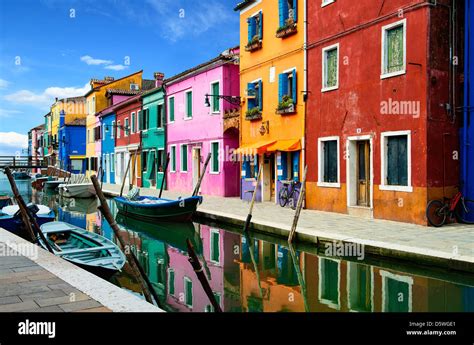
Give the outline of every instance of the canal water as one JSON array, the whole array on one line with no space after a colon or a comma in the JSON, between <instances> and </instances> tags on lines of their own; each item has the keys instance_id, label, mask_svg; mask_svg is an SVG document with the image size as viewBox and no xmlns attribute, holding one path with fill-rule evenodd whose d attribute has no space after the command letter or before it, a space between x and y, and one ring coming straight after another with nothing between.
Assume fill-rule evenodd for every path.
<instances>
[{"instance_id":1,"label":"canal water","mask_svg":"<svg viewBox=\"0 0 474 345\"><path fill-rule=\"evenodd\" d=\"M314 245L299 244L296 248L289 248L285 239L256 234L244 237L239 230L200 221L181 224L152 224L127 218L117 213L114 201L108 201L121 229L120 236L136 254L160 298L161 307L170 312L209 312L213 309L188 260L185 241L189 237L197 250L212 289L224 312L327 312L348 311L371 312L435 312L474 311L474 275L468 273L440 270L371 257L352 257L344 259L327 255L328 251L323 248L318 250ZM97 209L98 202L94 199L64 199L55 194L33 190L30 181L17 181L17 185L25 200L47 205L55 211L58 219L103 235L117 243L111 228ZM122 271L110 279L112 283L142 298L141 289L127 264ZM0 174L0 194L10 194L10 186L4 176Z\"/></svg>"}]
</instances>

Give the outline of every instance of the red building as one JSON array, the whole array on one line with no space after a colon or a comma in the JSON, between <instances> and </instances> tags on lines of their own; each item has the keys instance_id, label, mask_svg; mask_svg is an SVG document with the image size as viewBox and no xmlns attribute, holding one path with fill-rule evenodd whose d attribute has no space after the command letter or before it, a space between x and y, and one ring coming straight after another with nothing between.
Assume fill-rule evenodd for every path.
<instances>
[{"instance_id":1,"label":"red building","mask_svg":"<svg viewBox=\"0 0 474 345\"><path fill-rule=\"evenodd\" d=\"M131 183L136 186L141 186L141 161L140 157L141 141L141 131L147 130L148 126L148 118L147 114L142 114L142 105L140 95L137 95L119 103L116 108L116 121L115 125L116 129L115 138L115 181L120 184L126 171L129 159L130 165L126 180L126 184Z\"/></svg>"},{"instance_id":2,"label":"red building","mask_svg":"<svg viewBox=\"0 0 474 345\"><path fill-rule=\"evenodd\" d=\"M309 166L307 180L307 208L351 214L371 218L380 218L422 224L427 224L425 213L426 204L430 199L451 196L459 181L458 152L458 123L455 110L457 106L462 85L456 66L450 64L450 49L452 45L453 61L458 55L458 28L462 24L456 18L450 22L450 13L461 13L452 10L453 1L395 0L380 2L369 0L308 0L308 34L307 38L308 90L306 121L306 159Z\"/></svg>"}]
</instances>

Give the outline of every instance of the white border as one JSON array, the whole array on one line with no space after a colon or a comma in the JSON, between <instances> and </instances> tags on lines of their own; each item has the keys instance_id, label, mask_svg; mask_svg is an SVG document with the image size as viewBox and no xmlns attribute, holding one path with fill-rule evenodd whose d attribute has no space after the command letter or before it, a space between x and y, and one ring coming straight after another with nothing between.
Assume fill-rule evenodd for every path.
<instances>
[{"instance_id":1,"label":"white border","mask_svg":"<svg viewBox=\"0 0 474 345\"><path fill-rule=\"evenodd\" d=\"M405 276L394 274L390 272L382 270L379 271L381 278L382 276L382 312L386 312L386 286L387 288L386 279L388 278L402 282L406 283L409 287L408 292L408 312L412 312L412 296L413 278L408 276Z\"/></svg>"},{"instance_id":2,"label":"white border","mask_svg":"<svg viewBox=\"0 0 474 345\"><path fill-rule=\"evenodd\" d=\"M188 307L192 309L193 307L194 296L193 287L193 282L189 277L185 276L184 275L183 281L184 279L184 295L185 299L184 304ZM187 293L186 282L190 282L191 284L191 304L187 304Z\"/></svg>"},{"instance_id":3,"label":"white border","mask_svg":"<svg viewBox=\"0 0 474 345\"><path fill-rule=\"evenodd\" d=\"M340 310L341 302L340 284L341 276L341 260L329 258L327 257L318 257L318 298L319 302L328 306L333 309ZM321 261L324 260L330 260L338 263L338 280L337 287L338 299L338 303L336 304L332 301L322 298L322 285L323 281L322 276L322 272L321 267L322 269Z\"/></svg>"},{"instance_id":4,"label":"white border","mask_svg":"<svg viewBox=\"0 0 474 345\"><path fill-rule=\"evenodd\" d=\"M218 98L219 106L219 110L217 111L212 111L214 101L214 97L210 97L210 114L212 115L221 113L222 105L223 105L220 98ZM221 84L220 80L210 81L210 94L213 94L212 88L213 84L219 83L219 89L218 94L221 94Z\"/></svg>"},{"instance_id":5,"label":"white border","mask_svg":"<svg viewBox=\"0 0 474 345\"><path fill-rule=\"evenodd\" d=\"M168 100L167 106L168 104L167 111L168 109L167 114L168 124L174 123L176 119L176 99L174 95L173 96L169 96L167 102ZM170 100L173 99L173 103L174 117L173 121L170 120L170 108L171 110L170 104Z\"/></svg>"},{"instance_id":6,"label":"white border","mask_svg":"<svg viewBox=\"0 0 474 345\"><path fill-rule=\"evenodd\" d=\"M318 138L318 179L317 186L321 187L325 187L340 188L340 169L341 171L340 164L340 140L339 136L331 136L329 137L322 137ZM322 146L323 142L329 141L333 141L336 140L337 144L337 182L334 183L330 182L323 182L324 168L322 152Z\"/></svg>"},{"instance_id":7,"label":"white border","mask_svg":"<svg viewBox=\"0 0 474 345\"><path fill-rule=\"evenodd\" d=\"M351 285L351 274L352 266L365 266L369 267L370 273L370 285L371 283L370 290L370 295L371 307L370 311L374 312L374 302L373 298L374 294L374 275L373 268L372 266L361 263L354 262L348 261L347 264L347 281L346 285L347 295L347 303L349 311L354 312L368 312L368 310L363 310L352 308L351 303L351 290L352 292Z\"/></svg>"},{"instance_id":8,"label":"white border","mask_svg":"<svg viewBox=\"0 0 474 345\"><path fill-rule=\"evenodd\" d=\"M192 119L194 114L194 109L193 105L194 95L193 88L190 88L182 92L184 92L184 101L185 105L184 114L184 120L187 121ZM191 111L192 109L191 115L192 116L188 117L187 112L187 107L188 103L187 99L187 95L190 91L191 93Z\"/></svg>"},{"instance_id":9,"label":"white border","mask_svg":"<svg viewBox=\"0 0 474 345\"><path fill-rule=\"evenodd\" d=\"M322 7L324 7L335 2L335 0L322 0L321 8Z\"/></svg>"},{"instance_id":10,"label":"white border","mask_svg":"<svg viewBox=\"0 0 474 345\"><path fill-rule=\"evenodd\" d=\"M170 173L175 173L177 168L178 168L176 162L176 158L177 154L176 149L176 144L174 144L169 146L170 158ZM173 157L173 152L172 148L174 147L174 150L175 154ZM175 168L173 171L173 164L174 166L175 164ZM174 161L174 164L173 163Z\"/></svg>"},{"instance_id":11,"label":"white border","mask_svg":"<svg viewBox=\"0 0 474 345\"><path fill-rule=\"evenodd\" d=\"M214 228L210 228L209 248L210 262L211 262L218 265L220 264L221 257L220 246L220 240L221 238L219 229ZM216 261L212 259L213 255L212 242L212 238L213 234L217 234L219 239L218 249L219 251L219 261Z\"/></svg>"},{"instance_id":12,"label":"white border","mask_svg":"<svg viewBox=\"0 0 474 345\"><path fill-rule=\"evenodd\" d=\"M330 46L324 47L322 50L322 85L321 92L325 92L335 90L339 88L339 75L340 63L339 56L340 48L339 43L337 43ZM325 85L325 81L326 73L325 69L326 63L326 52L330 50L333 50L335 47L337 50L337 82L335 86L327 87Z\"/></svg>"},{"instance_id":13,"label":"white border","mask_svg":"<svg viewBox=\"0 0 474 345\"><path fill-rule=\"evenodd\" d=\"M406 37L407 29L406 31L407 23L407 19L405 18L401 20L387 25L382 27L381 48L381 72L380 79L384 79L405 74L406 74L406 48L407 42ZM403 26L403 69L399 71L389 73L385 71L385 65L386 51L385 47L386 41L386 31L399 26Z\"/></svg>"},{"instance_id":14,"label":"white border","mask_svg":"<svg viewBox=\"0 0 474 345\"><path fill-rule=\"evenodd\" d=\"M411 172L412 168L411 151L411 130L406 130L404 131L396 131L382 132L381 135L381 183L379 186L379 190L393 191L408 192L413 192L412 179ZM390 185L386 184L387 174L386 159L387 161L387 138L391 136L399 136L402 135L407 135L407 186Z\"/></svg>"}]
</instances>

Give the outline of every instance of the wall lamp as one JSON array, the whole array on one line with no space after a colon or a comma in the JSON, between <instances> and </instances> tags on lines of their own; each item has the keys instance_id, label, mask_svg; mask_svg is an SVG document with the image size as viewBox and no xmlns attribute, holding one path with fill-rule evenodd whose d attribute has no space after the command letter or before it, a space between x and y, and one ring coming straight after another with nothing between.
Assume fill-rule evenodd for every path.
<instances>
[{"instance_id":1,"label":"wall lamp","mask_svg":"<svg viewBox=\"0 0 474 345\"><path fill-rule=\"evenodd\" d=\"M206 107L210 107L211 106L210 102L209 97L217 97L223 99L233 105L240 106L241 102L241 100L240 96L234 96L218 95L206 94L205 97L205 105Z\"/></svg>"}]
</instances>

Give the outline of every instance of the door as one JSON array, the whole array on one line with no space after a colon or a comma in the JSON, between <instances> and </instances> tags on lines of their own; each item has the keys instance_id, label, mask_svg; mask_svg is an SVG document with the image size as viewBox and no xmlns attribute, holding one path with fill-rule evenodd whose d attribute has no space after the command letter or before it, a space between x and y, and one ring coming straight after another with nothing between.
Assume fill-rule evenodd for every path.
<instances>
[{"instance_id":1,"label":"door","mask_svg":"<svg viewBox=\"0 0 474 345\"><path fill-rule=\"evenodd\" d=\"M199 178L201 171L200 173L201 166L200 168L201 153L201 149L199 148L193 148L192 152L193 152L192 156L192 160L193 164L192 163L193 175L193 185L195 188L198 182Z\"/></svg>"},{"instance_id":2,"label":"door","mask_svg":"<svg viewBox=\"0 0 474 345\"><path fill-rule=\"evenodd\" d=\"M370 170L371 172L370 163L370 144L368 140L358 141L357 146L357 205L360 206L370 207Z\"/></svg>"},{"instance_id":3,"label":"door","mask_svg":"<svg viewBox=\"0 0 474 345\"><path fill-rule=\"evenodd\" d=\"M275 201L275 158L274 154L263 154L264 161L263 170L263 201Z\"/></svg>"}]
</instances>

